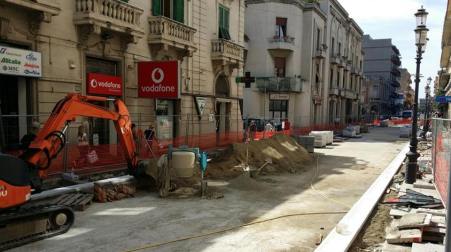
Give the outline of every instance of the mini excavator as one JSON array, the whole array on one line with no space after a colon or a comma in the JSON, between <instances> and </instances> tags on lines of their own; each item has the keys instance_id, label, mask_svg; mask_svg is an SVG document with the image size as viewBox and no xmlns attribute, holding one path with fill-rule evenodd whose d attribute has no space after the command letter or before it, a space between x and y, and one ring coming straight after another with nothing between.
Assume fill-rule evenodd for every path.
<instances>
[{"instance_id":1,"label":"mini excavator","mask_svg":"<svg viewBox=\"0 0 451 252\"><path fill-rule=\"evenodd\" d=\"M31 194L41 191L42 181L47 175L47 170L52 162L63 149L66 143L66 132L70 123L75 121L77 117L92 117L113 120L128 166L128 170L131 175L138 176L144 172L147 163L138 160L131 127L131 119L127 108L122 100L93 96L85 96L78 94L69 94L57 103L48 120L27 149L18 157L0 154L0 251L57 235L67 232L74 222L74 213L70 208L58 205L32 204L30 200ZM113 101L115 106L115 112L93 104L93 102L104 102Z\"/></svg>"}]
</instances>

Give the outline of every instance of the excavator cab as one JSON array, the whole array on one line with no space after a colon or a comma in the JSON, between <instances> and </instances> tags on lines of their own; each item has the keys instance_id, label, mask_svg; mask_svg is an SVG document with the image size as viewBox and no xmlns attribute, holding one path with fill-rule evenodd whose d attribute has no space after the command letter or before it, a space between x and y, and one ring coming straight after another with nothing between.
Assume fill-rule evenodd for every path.
<instances>
[{"instance_id":1,"label":"excavator cab","mask_svg":"<svg viewBox=\"0 0 451 252\"><path fill-rule=\"evenodd\" d=\"M26 162L14 156L9 155L5 154L0 154L0 210L11 207L20 205L27 201L30 197L31 189L31 179L32 173Z\"/></svg>"}]
</instances>

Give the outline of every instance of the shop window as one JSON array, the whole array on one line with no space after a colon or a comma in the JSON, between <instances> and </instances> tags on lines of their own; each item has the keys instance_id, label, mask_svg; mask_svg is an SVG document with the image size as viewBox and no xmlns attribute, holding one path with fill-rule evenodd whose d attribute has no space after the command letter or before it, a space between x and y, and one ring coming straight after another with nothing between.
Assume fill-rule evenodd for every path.
<instances>
[{"instance_id":1,"label":"shop window","mask_svg":"<svg viewBox=\"0 0 451 252\"><path fill-rule=\"evenodd\" d=\"M231 39L229 31L229 22L230 14L229 9L221 5L219 5L219 38L229 40Z\"/></svg>"},{"instance_id":2,"label":"shop window","mask_svg":"<svg viewBox=\"0 0 451 252\"><path fill-rule=\"evenodd\" d=\"M278 38L284 38L288 36L287 33L287 18L276 17L276 32L275 36Z\"/></svg>"},{"instance_id":3,"label":"shop window","mask_svg":"<svg viewBox=\"0 0 451 252\"><path fill-rule=\"evenodd\" d=\"M181 23L184 23L184 0L152 0L152 14L155 16L164 16L172 19Z\"/></svg>"},{"instance_id":4,"label":"shop window","mask_svg":"<svg viewBox=\"0 0 451 252\"><path fill-rule=\"evenodd\" d=\"M286 59L282 57L275 57L274 59L274 63L275 73L276 77L285 77L286 71Z\"/></svg>"},{"instance_id":5,"label":"shop window","mask_svg":"<svg viewBox=\"0 0 451 252\"><path fill-rule=\"evenodd\" d=\"M269 103L269 111L272 118L277 118L284 119L288 117L288 100L270 100Z\"/></svg>"}]
</instances>

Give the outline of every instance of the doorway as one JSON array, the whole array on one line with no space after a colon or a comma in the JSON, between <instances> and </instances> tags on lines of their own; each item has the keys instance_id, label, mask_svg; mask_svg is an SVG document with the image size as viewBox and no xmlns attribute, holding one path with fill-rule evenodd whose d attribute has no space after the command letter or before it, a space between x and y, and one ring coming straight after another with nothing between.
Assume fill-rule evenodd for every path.
<instances>
[{"instance_id":1,"label":"doorway","mask_svg":"<svg viewBox=\"0 0 451 252\"><path fill-rule=\"evenodd\" d=\"M0 86L1 90L0 95L0 117L0 150L10 150L20 148L20 140L28 131L28 126L31 122L32 118L27 116L28 112L29 90L26 78L22 77L6 75L0 75Z\"/></svg>"}]
</instances>

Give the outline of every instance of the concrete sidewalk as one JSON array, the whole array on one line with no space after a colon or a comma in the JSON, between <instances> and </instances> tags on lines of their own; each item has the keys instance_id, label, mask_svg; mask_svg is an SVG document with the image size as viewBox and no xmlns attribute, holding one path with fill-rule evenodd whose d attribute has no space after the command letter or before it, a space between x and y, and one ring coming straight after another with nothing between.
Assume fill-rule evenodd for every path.
<instances>
[{"instance_id":1,"label":"concrete sidewalk","mask_svg":"<svg viewBox=\"0 0 451 252\"><path fill-rule=\"evenodd\" d=\"M142 251L275 251L283 250L312 251L320 234L326 235L336 224L350 207L365 191L402 148L406 141L398 138L399 128L376 128L360 139L355 139L317 150L318 168L315 161L307 171L296 174L286 174L260 177L258 181L238 179L230 181L217 181L209 183L225 194L224 198L215 200L189 199L159 199L155 193L141 193L137 197L107 204L94 204L86 212L77 213L75 226L66 234L18 248L13 251L124 251L147 246ZM160 245L165 242L231 228L237 227L226 232ZM242 227L238 227L246 223L263 221L265 222Z\"/></svg>"}]
</instances>

